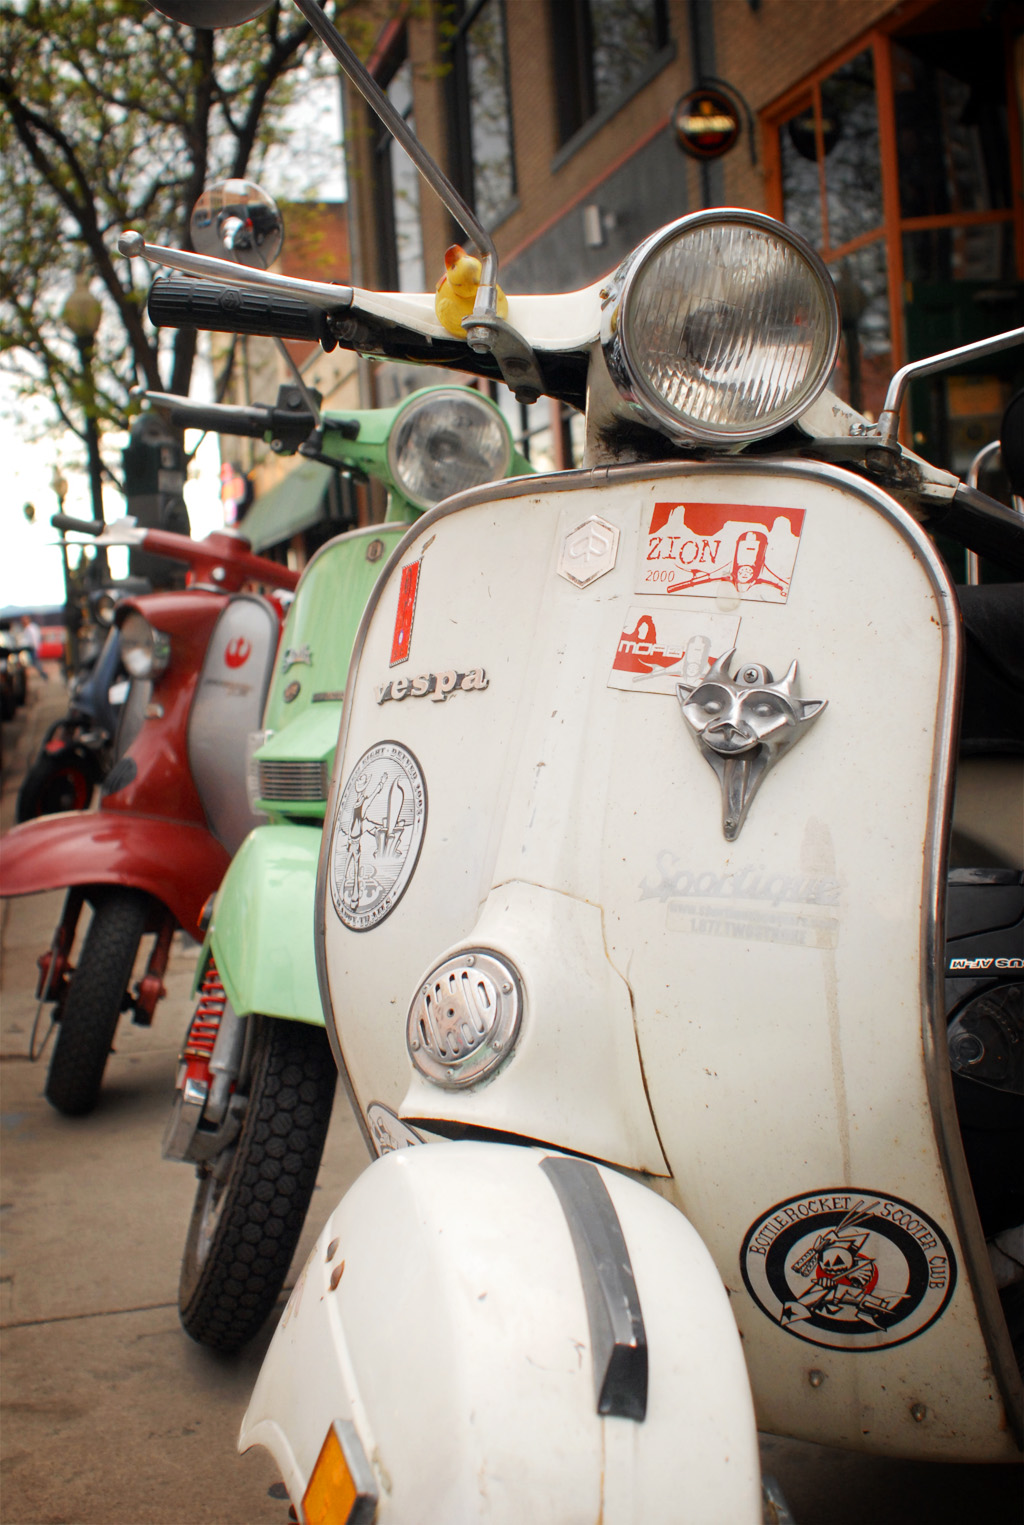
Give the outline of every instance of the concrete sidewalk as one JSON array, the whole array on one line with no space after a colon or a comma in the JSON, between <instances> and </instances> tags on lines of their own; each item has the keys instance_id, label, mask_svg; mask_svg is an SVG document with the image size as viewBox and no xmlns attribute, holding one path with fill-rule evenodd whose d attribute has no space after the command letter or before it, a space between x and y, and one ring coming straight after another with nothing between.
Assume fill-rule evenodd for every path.
<instances>
[{"instance_id":1,"label":"concrete sidewalk","mask_svg":"<svg viewBox=\"0 0 1024 1525\"><path fill-rule=\"evenodd\" d=\"M35 1065L27 1059L35 1003L35 959L49 943L64 898L58 893L0 902L0 1086L2 1093L0 1320L2 1327L2 1473L0 1521L11 1525L286 1525L289 1505L274 1487L278 1474L265 1451L238 1457L235 1437L270 1335L269 1329L237 1357L221 1357L188 1340L178 1323L176 1278L196 1181L190 1167L163 1162L159 1145L170 1104L177 1053L191 1014L191 978L198 949L177 936L166 983L168 991L148 1031L122 1019L98 1109L85 1119L63 1119L42 1097L48 1053ZM4 768L0 823L10 828L22 770L35 754L44 729L66 707L66 692L53 667L49 684L32 679L30 702L4 729ZM343 1099L338 1101L307 1227L295 1261L301 1267L323 1218L367 1161L365 1149Z\"/></svg>"},{"instance_id":2,"label":"concrete sidewalk","mask_svg":"<svg viewBox=\"0 0 1024 1525\"><path fill-rule=\"evenodd\" d=\"M41 1096L46 1065L27 1062L37 956L49 943L62 903L59 893L0 903L0 1071L3 1151L0 1190L3 1432L0 1525L287 1525L288 1508L267 1453L235 1454L235 1437L271 1331L234 1358L219 1357L189 1341L179 1326L176 1301L178 1267L195 1184L189 1168L161 1161L160 1142L171 1098L176 1056L191 1014L190 985L197 950L177 940L167 980L168 992L149 1031L122 1021L98 1110L80 1121L59 1117ZM1017 1525L1022 1515L1020 1468L946 1467L884 1460L764 1436L762 1462L781 1484L798 1525ZM301 1266L321 1221L366 1162L365 1150L344 1100L339 1098L306 1229L293 1268ZM5 762L0 821L9 828L22 769L35 754L44 728L65 706L63 685L34 683L30 706L4 729ZM536 1525L561 1525L545 1517L540 1503ZM451 1521L424 1520L416 1525L454 1525Z\"/></svg>"}]
</instances>

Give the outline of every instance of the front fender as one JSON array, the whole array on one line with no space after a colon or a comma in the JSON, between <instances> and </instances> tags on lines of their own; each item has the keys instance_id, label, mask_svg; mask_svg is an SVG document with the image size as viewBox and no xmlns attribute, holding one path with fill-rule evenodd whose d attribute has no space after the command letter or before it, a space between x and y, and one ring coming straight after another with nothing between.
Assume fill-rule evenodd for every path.
<instances>
[{"instance_id":1,"label":"front fender","mask_svg":"<svg viewBox=\"0 0 1024 1525\"><path fill-rule=\"evenodd\" d=\"M204 827L128 813L99 811L44 816L15 827L3 837L0 872L0 894L12 897L83 885L121 885L145 891L162 903L190 936L200 940L199 918L205 901L216 888L228 867L229 857L223 846Z\"/></svg>"},{"instance_id":2,"label":"front fender","mask_svg":"<svg viewBox=\"0 0 1024 1525\"><path fill-rule=\"evenodd\" d=\"M217 896L209 937L216 965L233 1009L240 1016L254 1012L323 1026L324 1021L317 980L313 938L314 896L321 831L320 821L312 825L276 825L259 827L250 833L232 861Z\"/></svg>"},{"instance_id":3,"label":"front fender","mask_svg":"<svg viewBox=\"0 0 1024 1525\"><path fill-rule=\"evenodd\" d=\"M379 1491L377 1525L419 1525L424 1519L458 1525L520 1525L526 1520L676 1525L681 1516L709 1525L758 1525L762 1517L754 1411L739 1337L717 1269L693 1228L678 1211L635 1178L545 1149L475 1142L437 1142L384 1155L363 1173L331 1216L297 1282L263 1365L242 1427L240 1449L260 1444L271 1450L298 1507L331 1424L340 1420L352 1424ZM599 1313L606 1307L614 1323L623 1301L622 1262L632 1269L646 1349L645 1411L599 1410L596 1394L608 1351ZM615 1256L586 1260L588 1202L567 1204L551 1177L554 1173L597 1184L598 1199L610 1199L625 1248Z\"/></svg>"}]
</instances>

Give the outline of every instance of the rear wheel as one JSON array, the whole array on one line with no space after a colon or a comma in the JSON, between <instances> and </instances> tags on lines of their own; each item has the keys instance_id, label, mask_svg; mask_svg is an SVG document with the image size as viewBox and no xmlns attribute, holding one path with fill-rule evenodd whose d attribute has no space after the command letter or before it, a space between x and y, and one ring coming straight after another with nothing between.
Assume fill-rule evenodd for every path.
<instances>
[{"instance_id":1,"label":"rear wheel","mask_svg":"<svg viewBox=\"0 0 1024 1525\"><path fill-rule=\"evenodd\" d=\"M218 1350L233 1351L257 1333L277 1301L300 1237L324 1147L335 1089L336 1069L324 1029L297 1022L251 1016L256 1025L249 1064L248 1101L238 1141L210 1164L197 1189L178 1285L181 1324L193 1339Z\"/></svg>"},{"instance_id":2,"label":"rear wheel","mask_svg":"<svg viewBox=\"0 0 1024 1525\"><path fill-rule=\"evenodd\" d=\"M15 820L19 823L47 814L86 809L90 801L94 786L94 769L75 747L66 747L55 753L43 753L26 773L18 795Z\"/></svg>"},{"instance_id":3,"label":"rear wheel","mask_svg":"<svg viewBox=\"0 0 1024 1525\"><path fill-rule=\"evenodd\" d=\"M46 1097L57 1110L69 1116L84 1115L93 1109L98 1100L103 1074L121 1012L125 1005L132 972L149 913L149 897L135 890L116 888L97 892L92 919L58 1016L58 1028L45 1088Z\"/></svg>"}]
</instances>

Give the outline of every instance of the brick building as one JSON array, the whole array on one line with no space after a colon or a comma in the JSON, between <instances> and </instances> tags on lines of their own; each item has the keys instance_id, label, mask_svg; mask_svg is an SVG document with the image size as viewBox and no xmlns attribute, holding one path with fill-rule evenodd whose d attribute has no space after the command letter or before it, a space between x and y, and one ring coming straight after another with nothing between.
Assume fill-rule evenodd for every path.
<instances>
[{"instance_id":1,"label":"brick building","mask_svg":"<svg viewBox=\"0 0 1024 1525\"><path fill-rule=\"evenodd\" d=\"M819 248L836 278L845 325L838 389L860 408L877 413L887 376L904 361L1024 322L1021 104L1024 69L1024 4L1014 0L625 0L433 0L382 26L369 61L371 70L493 234L501 259L501 282L509 292L572 290L598 279L652 230L689 211L712 205L743 205L786 218ZM384 289L431 289L443 268L443 249L464 236L351 88L345 98L354 281ZM916 449L962 471L996 426L1005 400L1022 379L1020 351L915 386L910 427ZM736 111L739 138L723 157L699 160L680 150L676 106L697 85L717 87ZM539 464L570 464L573 437L568 420L543 401L518 420ZM389 401L406 380L394 366L364 373L364 402Z\"/></svg>"}]
</instances>

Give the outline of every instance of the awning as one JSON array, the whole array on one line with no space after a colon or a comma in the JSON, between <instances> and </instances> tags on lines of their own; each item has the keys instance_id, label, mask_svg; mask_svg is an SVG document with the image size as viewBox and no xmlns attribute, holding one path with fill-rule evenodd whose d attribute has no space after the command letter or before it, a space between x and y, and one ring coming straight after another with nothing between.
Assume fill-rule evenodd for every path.
<instances>
[{"instance_id":1,"label":"awning","mask_svg":"<svg viewBox=\"0 0 1024 1525\"><path fill-rule=\"evenodd\" d=\"M256 500L238 526L239 532L249 539L255 552L261 552L290 538L326 517L326 506L324 501L333 472L332 468L313 461L303 461L290 470L286 478Z\"/></svg>"}]
</instances>

